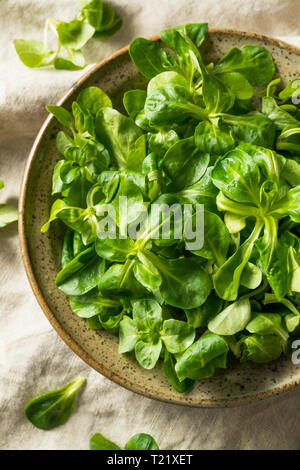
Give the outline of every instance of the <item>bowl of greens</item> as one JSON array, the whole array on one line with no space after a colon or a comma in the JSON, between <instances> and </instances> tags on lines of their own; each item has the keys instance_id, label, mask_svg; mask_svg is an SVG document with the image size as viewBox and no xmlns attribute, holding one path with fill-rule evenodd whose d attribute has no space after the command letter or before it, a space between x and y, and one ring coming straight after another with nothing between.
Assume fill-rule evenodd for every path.
<instances>
[{"instance_id":1,"label":"bowl of greens","mask_svg":"<svg viewBox=\"0 0 300 470\"><path fill-rule=\"evenodd\" d=\"M33 290L44 312L58 333L79 356L98 371L126 388L155 399L192 406L230 406L267 397L296 387L300 382L297 352L300 329L300 142L299 78L300 52L284 43L254 34L225 30L208 30L207 24L189 24L163 31L151 40L140 38L95 66L72 87L56 106L48 105L49 116L40 130L27 161L20 199L20 237L23 260ZM191 244L190 232L202 242Z\"/></svg>"}]
</instances>

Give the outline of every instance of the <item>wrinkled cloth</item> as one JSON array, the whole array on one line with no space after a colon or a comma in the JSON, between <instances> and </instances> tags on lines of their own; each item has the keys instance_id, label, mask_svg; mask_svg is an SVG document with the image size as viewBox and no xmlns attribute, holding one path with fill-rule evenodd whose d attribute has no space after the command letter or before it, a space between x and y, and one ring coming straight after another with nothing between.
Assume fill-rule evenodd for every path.
<instances>
[{"instance_id":1,"label":"wrinkled cloth","mask_svg":"<svg viewBox=\"0 0 300 470\"><path fill-rule=\"evenodd\" d=\"M298 418L300 390L265 401L228 409L196 409L157 402L126 390L94 371L72 352L51 327L37 303L27 280L19 252L16 223L0 230L1 259L0 284L0 449L88 449L89 439L93 433L100 432L121 446L136 432L145 432L153 434L161 449L299 449L300 422ZM75 0L0 0L0 179L5 180L5 187L0 193L0 200L16 203L25 162L34 138L46 115L45 104L54 104L83 72L28 69L19 61L12 44L13 38L42 39L44 21L48 16L68 21L77 14L77 6ZM102 42L91 40L84 50L88 63L94 63L128 43L137 36L150 36L165 28L188 22L209 22L211 27L224 27L256 32L282 39L300 47L299 0L270 0L266 3L259 0L150 0L114 0L110 2L124 20L124 26L116 35ZM79 375L88 380L80 394L76 410L66 424L48 432L36 429L26 420L23 409L27 400L46 391L66 384Z\"/></svg>"}]
</instances>

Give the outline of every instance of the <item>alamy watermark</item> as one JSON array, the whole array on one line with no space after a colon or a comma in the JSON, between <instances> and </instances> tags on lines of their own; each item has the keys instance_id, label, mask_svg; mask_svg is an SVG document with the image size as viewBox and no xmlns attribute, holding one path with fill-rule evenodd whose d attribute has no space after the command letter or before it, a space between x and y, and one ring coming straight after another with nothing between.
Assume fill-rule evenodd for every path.
<instances>
[{"instance_id":1,"label":"alamy watermark","mask_svg":"<svg viewBox=\"0 0 300 470\"><path fill-rule=\"evenodd\" d=\"M203 204L181 204L177 203L169 204L165 203L151 204L150 208L142 204L129 204L127 196L120 196L117 205L112 203L102 204L95 207L97 221L96 228L97 237L101 239L123 239L130 238L134 240L149 240L154 239L165 240L184 241L188 250L199 250L203 247L204 241L204 225L205 221Z\"/></svg>"},{"instance_id":2,"label":"alamy watermark","mask_svg":"<svg viewBox=\"0 0 300 470\"><path fill-rule=\"evenodd\" d=\"M300 363L300 339L296 340L294 340L291 345L292 349L294 349L296 350L292 353L291 360L294 365L299 365Z\"/></svg>"},{"instance_id":3,"label":"alamy watermark","mask_svg":"<svg viewBox=\"0 0 300 470\"><path fill-rule=\"evenodd\" d=\"M295 89L295 91L292 96L291 100L294 105L299 105L300 103L300 79L296 79L298 80L293 81L291 85L293 89L294 87Z\"/></svg>"}]
</instances>

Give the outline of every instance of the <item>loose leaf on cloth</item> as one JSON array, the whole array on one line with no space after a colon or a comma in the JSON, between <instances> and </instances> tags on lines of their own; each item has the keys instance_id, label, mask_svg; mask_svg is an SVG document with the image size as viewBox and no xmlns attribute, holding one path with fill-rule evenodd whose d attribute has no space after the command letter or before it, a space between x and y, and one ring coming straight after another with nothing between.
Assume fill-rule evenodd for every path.
<instances>
[{"instance_id":1,"label":"loose leaf on cloth","mask_svg":"<svg viewBox=\"0 0 300 470\"><path fill-rule=\"evenodd\" d=\"M160 450L156 442L153 437L148 434L142 433L138 433L133 436L129 439L125 445L125 450ZM90 450L122 450L119 446L106 438L100 433L96 433L91 437L90 442Z\"/></svg>"},{"instance_id":2,"label":"loose leaf on cloth","mask_svg":"<svg viewBox=\"0 0 300 470\"><path fill-rule=\"evenodd\" d=\"M9 224L18 220L18 209L15 207L9 204L0 204L0 228L4 227ZM0 189L2 189L4 185L2 181L0 179Z\"/></svg>"},{"instance_id":3,"label":"loose leaf on cloth","mask_svg":"<svg viewBox=\"0 0 300 470\"><path fill-rule=\"evenodd\" d=\"M49 430L62 424L67 421L74 409L76 396L79 390L85 382L85 378L79 378L69 384L57 390L50 391L29 401L26 405L24 409L26 416L33 425L41 429Z\"/></svg>"},{"instance_id":4,"label":"loose leaf on cloth","mask_svg":"<svg viewBox=\"0 0 300 470\"><path fill-rule=\"evenodd\" d=\"M90 450L120 450L120 447L116 444L106 438L101 434L100 433L96 433L91 437L90 442Z\"/></svg>"},{"instance_id":5,"label":"loose leaf on cloth","mask_svg":"<svg viewBox=\"0 0 300 470\"><path fill-rule=\"evenodd\" d=\"M107 3L100 0L83 0L79 2L80 12L77 17L69 22L60 21L52 18L48 18L45 23L44 32L44 41L16 39L13 42L16 51L20 59L25 66L32 68L42 67L54 65L55 69L77 70L85 67L85 59L81 49L92 37L100 40L115 34L123 24L121 18L115 18L115 13L111 6ZM49 48L47 37L49 29L53 32L57 43L57 50L55 51ZM59 56L62 48L65 48L65 56Z\"/></svg>"},{"instance_id":6,"label":"loose leaf on cloth","mask_svg":"<svg viewBox=\"0 0 300 470\"><path fill-rule=\"evenodd\" d=\"M125 450L159 450L159 448L156 442L153 437L148 434L142 433L138 433L140 434L136 434L129 439L125 445Z\"/></svg>"}]
</instances>

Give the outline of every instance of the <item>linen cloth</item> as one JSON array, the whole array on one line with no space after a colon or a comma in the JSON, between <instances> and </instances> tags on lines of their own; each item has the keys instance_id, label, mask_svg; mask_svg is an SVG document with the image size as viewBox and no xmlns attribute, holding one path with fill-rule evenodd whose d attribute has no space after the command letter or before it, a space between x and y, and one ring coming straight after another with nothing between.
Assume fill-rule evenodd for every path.
<instances>
[{"instance_id":1,"label":"linen cloth","mask_svg":"<svg viewBox=\"0 0 300 470\"><path fill-rule=\"evenodd\" d=\"M25 274L19 251L16 224L0 230L0 431L0 449L88 449L89 439L93 433L100 432L123 447L129 437L138 432L147 432L153 435L162 449L299 449L300 422L299 418L300 390L266 401L231 409L194 409L156 402L124 389L94 371L70 350L51 327L34 298ZM48 16L68 21L77 14L78 8L75 0L0 0L0 178L5 181L5 187L0 194L0 201L16 202L25 161L38 129L46 116L45 104L54 104L83 72L27 69L19 60L12 44L13 38L42 39L44 21ZM266 3L259 0L110 0L112 5L124 20L123 28L113 37L102 42L91 40L84 50L88 63L94 63L128 43L137 36L150 36L165 28L189 22L208 21L211 27L227 27L266 34L300 46L299 0L270 0ZM76 410L66 424L48 432L36 429L25 418L23 408L27 400L48 390L64 385L79 375L86 377L87 383L80 394Z\"/></svg>"}]
</instances>

